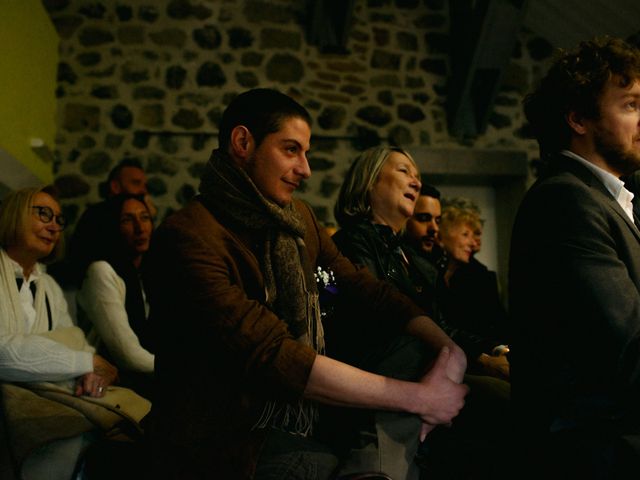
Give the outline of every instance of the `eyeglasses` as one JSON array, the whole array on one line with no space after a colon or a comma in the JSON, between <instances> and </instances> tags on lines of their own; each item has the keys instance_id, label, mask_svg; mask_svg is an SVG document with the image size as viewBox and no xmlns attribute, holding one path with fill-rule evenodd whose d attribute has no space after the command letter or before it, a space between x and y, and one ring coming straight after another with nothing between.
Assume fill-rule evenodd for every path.
<instances>
[{"instance_id":1,"label":"eyeglasses","mask_svg":"<svg viewBox=\"0 0 640 480\"><path fill-rule=\"evenodd\" d=\"M66 218L62 214L58 215L54 215L53 211L50 207L46 206L33 206L30 208L37 209L39 219L44 223L50 223L55 217L55 222L63 231L67 224Z\"/></svg>"}]
</instances>

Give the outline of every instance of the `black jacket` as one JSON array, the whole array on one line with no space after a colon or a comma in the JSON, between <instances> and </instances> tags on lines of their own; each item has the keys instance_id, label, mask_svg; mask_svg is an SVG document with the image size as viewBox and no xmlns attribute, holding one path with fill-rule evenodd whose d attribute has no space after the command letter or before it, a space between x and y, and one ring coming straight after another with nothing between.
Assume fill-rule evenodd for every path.
<instances>
[{"instance_id":1,"label":"black jacket","mask_svg":"<svg viewBox=\"0 0 640 480\"><path fill-rule=\"evenodd\" d=\"M377 278L384 279L410 298L435 320L439 325L465 352L470 359L476 358L483 352L488 352L501 343L491 338L487 338L464 328L464 326L449 320L444 313L440 301L441 289L444 284L442 273L435 265L422 254L413 249L401 236L395 235L390 227L376 224L363 220L340 229L332 238L342 253L354 263L368 268Z\"/></svg>"}]
</instances>

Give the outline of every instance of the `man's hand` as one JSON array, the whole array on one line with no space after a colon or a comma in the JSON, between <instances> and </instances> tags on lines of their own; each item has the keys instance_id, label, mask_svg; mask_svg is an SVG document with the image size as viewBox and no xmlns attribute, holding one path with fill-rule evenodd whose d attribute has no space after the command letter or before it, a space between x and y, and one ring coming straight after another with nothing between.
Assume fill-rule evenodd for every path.
<instances>
[{"instance_id":1,"label":"man's hand","mask_svg":"<svg viewBox=\"0 0 640 480\"><path fill-rule=\"evenodd\" d=\"M467 365L466 356L461 348L455 345L449 350L446 368L446 374L449 379L457 384L461 384L463 380ZM438 425L429 423L423 421L423 422L420 434L420 441L424 441L425 437ZM423 381L430 375L443 355L443 348L438 357L435 364L429 372L422 380ZM468 391L468 386L467 389L465 396Z\"/></svg>"},{"instance_id":2,"label":"man's hand","mask_svg":"<svg viewBox=\"0 0 640 480\"><path fill-rule=\"evenodd\" d=\"M453 381L457 383L463 383L464 377L467 367L467 359L465 353L459 346L454 344L450 349L449 360L447 366L447 376Z\"/></svg>"},{"instance_id":3,"label":"man's hand","mask_svg":"<svg viewBox=\"0 0 640 480\"><path fill-rule=\"evenodd\" d=\"M464 357L464 353L460 358L456 352L453 357L449 347L444 347L440 352L433 366L426 375L421 378L420 384L424 386L420 396L421 406L417 412L424 422L430 425L449 424L455 416L457 416L464 404L464 398L468 392L468 387L460 383L464 372L464 368L460 371Z\"/></svg>"},{"instance_id":4,"label":"man's hand","mask_svg":"<svg viewBox=\"0 0 640 480\"><path fill-rule=\"evenodd\" d=\"M111 364L102 357L98 355L94 355L93 360L94 371L83 375L77 379L75 393L76 396L85 395L98 398L103 397L106 392L106 388L117 380L118 376L117 368Z\"/></svg>"}]
</instances>

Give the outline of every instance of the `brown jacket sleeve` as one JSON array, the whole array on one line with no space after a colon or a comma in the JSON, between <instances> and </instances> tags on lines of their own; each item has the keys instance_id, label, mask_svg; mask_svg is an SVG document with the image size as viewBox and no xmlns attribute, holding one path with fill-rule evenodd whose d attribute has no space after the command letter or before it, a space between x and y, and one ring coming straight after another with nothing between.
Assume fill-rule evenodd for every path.
<instances>
[{"instance_id":1,"label":"brown jacket sleeve","mask_svg":"<svg viewBox=\"0 0 640 480\"><path fill-rule=\"evenodd\" d=\"M295 341L282 321L264 305L264 284L257 259L249 247L235 233L221 225L200 202L196 201L164 223L154 235L151 267L146 276L150 286L150 298L164 340L160 343L168 347L178 340L181 357L174 351L167 352L172 361L182 363L184 368L201 370L204 375L221 373L242 388L262 390L263 395L298 397L303 391L316 354L313 350ZM235 382L231 373L239 378Z\"/></svg>"}]
</instances>

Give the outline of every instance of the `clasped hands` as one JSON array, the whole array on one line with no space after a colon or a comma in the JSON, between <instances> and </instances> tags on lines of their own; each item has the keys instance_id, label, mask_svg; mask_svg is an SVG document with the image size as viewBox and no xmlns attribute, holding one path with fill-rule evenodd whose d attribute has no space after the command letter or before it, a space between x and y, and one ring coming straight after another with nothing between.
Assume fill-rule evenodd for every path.
<instances>
[{"instance_id":1,"label":"clasped hands","mask_svg":"<svg viewBox=\"0 0 640 480\"><path fill-rule=\"evenodd\" d=\"M464 353L456 344L451 347L443 347L431 368L419 381L426 387L424 393L428 393L423 411L420 415L423 422L420 435L421 442L437 425L443 424L449 425L465 404L464 399L470 389L462 383L466 369L466 357Z\"/></svg>"}]
</instances>

